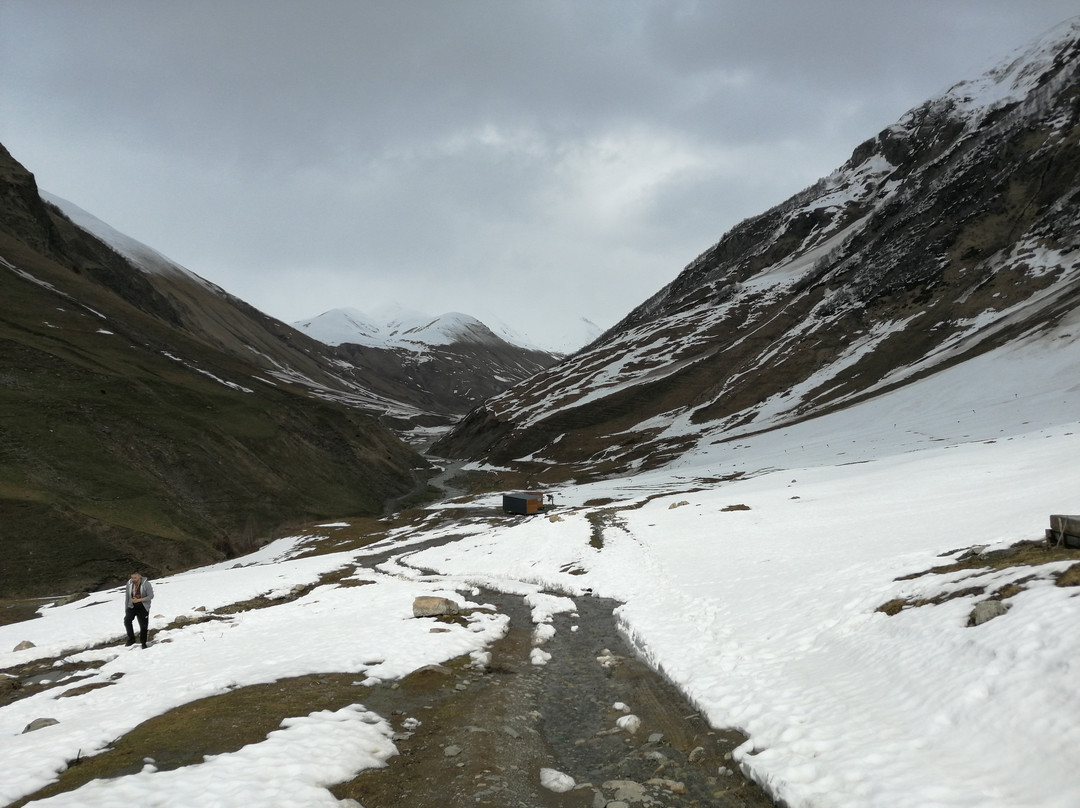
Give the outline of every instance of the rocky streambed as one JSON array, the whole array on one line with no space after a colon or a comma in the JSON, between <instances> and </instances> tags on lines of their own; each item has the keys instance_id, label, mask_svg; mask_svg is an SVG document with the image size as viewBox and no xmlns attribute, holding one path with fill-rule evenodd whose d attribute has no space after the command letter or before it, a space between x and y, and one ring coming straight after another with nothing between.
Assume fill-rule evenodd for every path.
<instances>
[{"instance_id":1,"label":"rocky streambed","mask_svg":"<svg viewBox=\"0 0 1080 808\"><path fill-rule=\"evenodd\" d=\"M368 808L458 806L587 806L594 808L633 806L765 806L773 804L758 787L744 778L731 759L731 751L745 739L736 732L712 730L675 688L638 659L619 635L612 614L616 602L592 597L575 598L577 611L554 616L555 633L536 655L531 611L519 597L486 592L475 600L490 603L512 619L508 634L491 649L491 660L481 666L469 658L423 669L394 686L373 687L364 705L392 719L399 755L389 760L387 768L368 771L332 790L339 798L353 799Z\"/></svg>"}]
</instances>

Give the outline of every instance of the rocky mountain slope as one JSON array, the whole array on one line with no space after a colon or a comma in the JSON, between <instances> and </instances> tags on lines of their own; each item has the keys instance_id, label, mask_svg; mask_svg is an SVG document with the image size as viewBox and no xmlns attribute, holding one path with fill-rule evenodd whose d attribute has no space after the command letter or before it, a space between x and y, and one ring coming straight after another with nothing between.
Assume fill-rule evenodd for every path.
<instances>
[{"instance_id":1,"label":"rocky mountain slope","mask_svg":"<svg viewBox=\"0 0 1080 808\"><path fill-rule=\"evenodd\" d=\"M0 454L0 542L4 550L0 597L91 588L113 583L135 567L156 574L245 552L287 523L352 513L379 513L387 500L412 492L426 463L387 429L353 405L380 402L332 368L332 359L319 356L319 344L148 251L130 261L41 200L32 174L0 148Z\"/></svg>"},{"instance_id":2,"label":"rocky mountain slope","mask_svg":"<svg viewBox=\"0 0 1080 808\"><path fill-rule=\"evenodd\" d=\"M475 410L434 448L444 455L520 465L540 477L616 473L660 465L692 448L788 425L873 397L1022 337L1035 338L1076 310L1080 297L1080 22L1072 20L976 80L961 82L856 148L844 166L782 204L736 226L665 287L587 349Z\"/></svg>"},{"instance_id":3,"label":"rocky mountain slope","mask_svg":"<svg viewBox=\"0 0 1080 808\"><path fill-rule=\"evenodd\" d=\"M487 399L557 363L558 355L509 341L495 334L488 326L470 315L455 313L432 316L394 306L369 316L354 309L335 309L294 324L297 329L331 347L333 354L346 362L370 390L430 413L426 419L412 417L412 423L450 423Z\"/></svg>"},{"instance_id":4,"label":"rocky mountain slope","mask_svg":"<svg viewBox=\"0 0 1080 808\"><path fill-rule=\"evenodd\" d=\"M220 348L263 368L267 374L306 386L320 396L365 410L403 434L418 427L447 426L479 403L557 362L557 355L506 342L472 317L430 318L424 323L410 323L409 334L381 333L377 324L360 322L346 310L335 310L290 327L269 317L150 248L125 235L70 202L45 193L42 197L84 230L102 240L138 268L158 286L170 286L170 295L183 302L185 326L203 334Z\"/></svg>"}]
</instances>

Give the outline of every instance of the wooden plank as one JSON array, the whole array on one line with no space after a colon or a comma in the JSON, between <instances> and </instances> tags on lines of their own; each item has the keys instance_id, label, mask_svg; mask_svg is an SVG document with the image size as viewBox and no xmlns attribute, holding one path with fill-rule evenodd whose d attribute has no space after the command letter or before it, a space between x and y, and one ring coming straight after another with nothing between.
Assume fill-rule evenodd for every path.
<instances>
[{"instance_id":1,"label":"wooden plank","mask_svg":"<svg viewBox=\"0 0 1080 808\"><path fill-rule=\"evenodd\" d=\"M1066 547L1080 548L1080 515L1064 515L1058 514L1050 516L1050 532L1055 540L1059 543L1064 543Z\"/></svg>"}]
</instances>

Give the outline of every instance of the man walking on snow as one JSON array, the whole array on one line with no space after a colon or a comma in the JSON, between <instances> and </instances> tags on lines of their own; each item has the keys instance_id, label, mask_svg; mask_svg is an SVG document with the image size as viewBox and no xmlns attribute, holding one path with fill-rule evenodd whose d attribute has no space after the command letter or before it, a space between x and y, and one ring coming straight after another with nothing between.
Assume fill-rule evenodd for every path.
<instances>
[{"instance_id":1,"label":"man walking on snow","mask_svg":"<svg viewBox=\"0 0 1080 808\"><path fill-rule=\"evenodd\" d=\"M126 586L124 623L127 634L127 646L133 645L136 641L133 629L133 620L137 618L139 622L141 647L147 649L149 612L150 604L153 597L153 588L149 581L143 578L141 574L136 572L131 574Z\"/></svg>"}]
</instances>

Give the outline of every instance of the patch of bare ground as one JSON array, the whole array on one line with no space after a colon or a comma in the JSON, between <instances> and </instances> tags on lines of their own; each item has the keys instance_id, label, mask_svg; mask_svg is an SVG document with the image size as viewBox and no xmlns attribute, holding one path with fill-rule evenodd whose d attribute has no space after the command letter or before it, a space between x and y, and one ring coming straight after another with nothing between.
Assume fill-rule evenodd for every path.
<instances>
[{"instance_id":1,"label":"patch of bare ground","mask_svg":"<svg viewBox=\"0 0 1080 808\"><path fill-rule=\"evenodd\" d=\"M985 586L977 585L944 591L936 595L916 598L900 598L889 600L875 610L888 615L894 615L906 609L938 604L959 598L987 595L986 600L1004 601L1026 590L1028 582L1041 578L1053 578L1057 586L1080 586L1080 550L1057 545L1045 540L1025 540L1003 549L989 551L981 547L968 548L946 552L943 556L957 556L954 561L919 572L899 577L897 581L915 580L930 575L943 575L971 570L973 577L986 572L1016 569L1017 576L1007 583L999 585L988 593ZM1065 570L1041 574L1038 568L1044 565L1069 560L1077 561Z\"/></svg>"}]
</instances>

